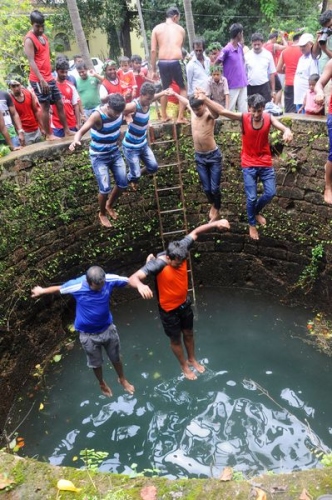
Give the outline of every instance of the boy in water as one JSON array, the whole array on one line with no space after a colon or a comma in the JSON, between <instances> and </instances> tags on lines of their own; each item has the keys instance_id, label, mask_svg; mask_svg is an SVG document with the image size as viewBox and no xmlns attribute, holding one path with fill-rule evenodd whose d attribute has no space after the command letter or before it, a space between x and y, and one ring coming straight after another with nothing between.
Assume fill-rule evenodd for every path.
<instances>
[{"instance_id":1,"label":"boy in water","mask_svg":"<svg viewBox=\"0 0 332 500\"><path fill-rule=\"evenodd\" d=\"M158 165L155 157L151 149L148 144L147 137L147 131L150 115L150 106L153 101L169 93L169 90L165 90L155 95L155 88L152 83L144 82L141 88L139 97L126 105L125 115L132 114L122 143L124 155L129 168L128 179L134 191L142 173L154 174L158 170ZM140 160L144 165L143 169L140 168Z\"/></svg>"},{"instance_id":2,"label":"boy in water","mask_svg":"<svg viewBox=\"0 0 332 500\"><path fill-rule=\"evenodd\" d=\"M283 140L288 143L293 139L293 135L290 129L286 127L273 116L264 112L265 102L264 97L259 94L253 94L248 99L248 104L249 112L245 113L238 113L226 110L224 107L212 101L203 93L201 89L197 89L196 96L200 99L212 110L216 113L233 120L239 120L242 124L242 143L241 160L247 204L247 211L249 223L249 236L254 240L259 240L259 235L256 226L257 223L261 225L266 225L266 219L260 213L266 205L271 202L276 193L275 178L275 173L272 164L272 157L269 144L269 134L271 126L283 132ZM257 200L257 185L259 179L263 185L263 193Z\"/></svg>"},{"instance_id":3,"label":"boy in water","mask_svg":"<svg viewBox=\"0 0 332 500\"><path fill-rule=\"evenodd\" d=\"M90 130L91 136L90 148L89 152L93 170L99 187L99 191L98 198L100 211L99 216L100 223L107 228L111 228L112 225L107 216L108 215L115 220L117 219L117 214L114 209L115 202L127 187L126 167L118 146L118 142L120 135L120 130L123 119L123 112L125 108L125 101L123 96L118 93L108 95L108 104L101 105L94 111L76 134L73 141L69 147L70 151L74 151L76 146L81 144L81 137ZM115 182L113 189L111 189L110 171L112 171Z\"/></svg>"},{"instance_id":4,"label":"boy in water","mask_svg":"<svg viewBox=\"0 0 332 500\"><path fill-rule=\"evenodd\" d=\"M209 103L212 102L191 96L189 100L171 89L170 92L178 98L180 102L187 106L191 114L191 127L194 145L196 167L206 196L211 206L209 213L209 218L210 222L216 221L220 217L221 197L220 185L222 166L222 156L215 141L214 134L214 129L215 121L218 117L219 113L213 110Z\"/></svg>"}]
</instances>

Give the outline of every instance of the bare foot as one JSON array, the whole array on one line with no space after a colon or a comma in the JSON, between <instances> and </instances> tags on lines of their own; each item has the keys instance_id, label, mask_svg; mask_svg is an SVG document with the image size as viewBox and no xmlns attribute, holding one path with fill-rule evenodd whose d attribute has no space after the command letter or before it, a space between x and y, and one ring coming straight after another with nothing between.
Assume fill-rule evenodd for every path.
<instances>
[{"instance_id":1,"label":"bare foot","mask_svg":"<svg viewBox=\"0 0 332 500\"><path fill-rule=\"evenodd\" d=\"M103 226L108 228L112 228L112 225L109 220L106 216L107 215L101 215L103 214L99 213L99 219L102 225Z\"/></svg>"},{"instance_id":2,"label":"bare foot","mask_svg":"<svg viewBox=\"0 0 332 500\"><path fill-rule=\"evenodd\" d=\"M329 204L332 204L332 186L327 186L325 187L324 196L324 201Z\"/></svg>"},{"instance_id":3,"label":"bare foot","mask_svg":"<svg viewBox=\"0 0 332 500\"><path fill-rule=\"evenodd\" d=\"M58 140L59 138L52 134L48 135L45 136L46 141L51 141Z\"/></svg>"},{"instance_id":4,"label":"bare foot","mask_svg":"<svg viewBox=\"0 0 332 500\"><path fill-rule=\"evenodd\" d=\"M256 226L249 226L249 235L251 239L255 240L259 240L259 236Z\"/></svg>"},{"instance_id":5,"label":"bare foot","mask_svg":"<svg viewBox=\"0 0 332 500\"><path fill-rule=\"evenodd\" d=\"M140 492L141 499L144 500L157 500L157 490L155 486L145 486Z\"/></svg>"},{"instance_id":6,"label":"bare foot","mask_svg":"<svg viewBox=\"0 0 332 500\"><path fill-rule=\"evenodd\" d=\"M130 189L135 192L137 191L137 183L134 182L130 182L129 185Z\"/></svg>"},{"instance_id":7,"label":"bare foot","mask_svg":"<svg viewBox=\"0 0 332 500\"><path fill-rule=\"evenodd\" d=\"M188 363L196 370L200 373L204 373L205 371L205 367L197 362L195 358L193 361L189 361L188 359Z\"/></svg>"},{"instance_id":8,"label":"bare foot","mask_svg":"<svg viewBox=\"0 0 332 500\"><path fill-rule=\"evenodd\" d=\"M77 133L74 131L70 130L69 129L67 133L66 131L65 137L69 137L74 135Z\"/></svg>"},{"instance_id":9,"label":"bare foot","mask_svg":"<svg viewBox=\"0 0 332 500\"><path fill-rule=\"evenodd\" d=\"M104 396L109 397L111 397L113 394L110 388L106 383L104 380L100 385L101 390Z\"/></svg>"},{"instance_id":10,"label":"bare foot","mask_svg":"<svg viewBox=\"0 0 332 500\"><path fill-rule=\"evenodd\" d=\"M182 367L182 371L185 377L186 378L190 380L196 380L197 378L196 374L187 366L186 367Z\"/></svg>"},{"instance_id":11,"label":"bare foot","mask_svg":"<svg viewBox=\"0 0 332 500\"><path fill-rule=\"evenodd\" d=\"M184 118L178 118L176 122L178 124L188 124L191 122L188 119Z\"/></svg>"},{"instance_id":12,"label":"bare foot","mask_svg":"<svg viewBox=\"0 0 332 500\"><path fill-rule=\"evenodd\" d=\"M265 226L267 222L265 218L260 214L258 214L255 216L256 220L260 225Z\"/></svg>"},{"instance_id":13,"label":"bare foot","mask_svg":"<svg viewBox=\"0 0 332 500\"><path fill-rule=\"evenodd\" d=\"M219 210L214 207L215 206L211 206L209 213L209 222L213 222L219 219Z\"/></svg>"},{"instance_id":14,"label":"bare foot","mask_svg":"<svg viewBox=\"0 0 332 500\"><path fill-rule=\"evenodd\" d=\"M228 220L226 219L221 219L219 222L220 226L227 229L230 229L230 225Z\"/></svg>"},{"instance_id":15,"label":"bare foot","mask_svg":"<svg viewBox=\"0 0 332 500\"><path fill-rule=\"evenodd\" d=\"M110 216L113 220L117 220L118 219L118 215L114 208L111 207L106 205L106 210Z\"/></svg>"},{"instance_id":16,"label":"bare foot","mask_svg":"<svg viewBox=\"0 0 332 500\"><path fill-rule=\"evenodd\" d=\"M163 118L162 116L161 121L165 123L171 121L172 119L171 117L167 116L164 117Z\"/></svg>"},{"instance_id":17,"label":"bare foot","mask_svg":"<svg viewBox=\"0 0 332 500\"><path fill-rule=\"evenodd\" d=\"M134 386L130 384L127 380L123 378L123 379L118 378L118 382L122 385L125 390L126 391L131 394L134 394L135 390Z\"/></svg>"}]
</instances>

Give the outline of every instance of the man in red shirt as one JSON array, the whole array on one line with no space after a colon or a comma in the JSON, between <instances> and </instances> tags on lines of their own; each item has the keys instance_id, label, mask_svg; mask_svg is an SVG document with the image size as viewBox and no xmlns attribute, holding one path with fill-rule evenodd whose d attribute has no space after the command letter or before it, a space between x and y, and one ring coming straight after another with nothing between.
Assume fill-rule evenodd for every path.
<instances>
[{"instance_id":1,"label":"man in red shirt","mask_svg":"<svg viewBox=\"0 0 332 500\"><path fill-rule=\"evenodd\" d=\"M46 135L46 140L54 140L57 138L51 133L49 119L49 110L51 101L55 103L61 123L66 135L73 135L73 133L69 130L64 111L60 92L52 75L52 71L50 59L50 52L48 39L44 34L44 17L42 13L35 9L30 15L30 20L33 28L27 34L24 39L24 51L29 61L30 69L29 80L41 106L41 113L42 127Z\"/></svg>"},{"instance_id":2,"label":"man in red shirt","mask_svg":"<svg viewBox=\"0 0 332 500\"><path fill-rule=\"evenodd\" d=\"M171 242L168 246L167 250L155 258L152 254L148 256L146 264L129 278L129 285L137 289L141 296L145 299L153 298L153 293L148 285L143 284L143 280L150 275L155 276L160 317L165 333L170 339L171 349L179 362L184 376L191 381L197 378L191 367L199 373L205 372L205 367L196 361L195 355L193 331L193 313L188 295L188 280L187 259L189 250L200 234L215 229L229 229L229 224L226 219L223 219L199 226L180 241ZM187 354L186 358L184 348ZM184 349L182 344L183 339Z\"/></svg>"},{"instance_id":3,"label":"man in red shirt","mask_svg":"<svg viewBox=\"0 0 332 500\"><path fill-rule=\"evenodd\" d=\"M297 67L298 62L302 54L298 43L301 33L298 33L293 36L293 41L291 45L290 45L281 52L278 63L276 69L278 73L284 73L285 75L284 97L285 109L285 113L296 113L296 107L294 103L294 78Z\"/></svg>"},{"instance_id":4,"label":"man in red shirt","mask_svg":"<svg viewBox=\"0 0 332 500\"><path fill-rule=\"evenodd\" d=\"M26 146L40 141L42 137L40 128L42 127L41 114L41 109L35 94L31 91L23 87L18 79L10 79L8 83L14 106L21 120L22 126L24 133Z\"/></svg>"},{"instance_id":5,"label":"man in red shirt","mask_svg":"<svg viewBox=\"0 0 332 500\"><path fill-rule=\"evenodd\" d=\"M247 205L247 212L249 223L249 236L254 240L259 240L259 235L256 226L257 223L261 225L266 225L266 219L260 214L264 207L269 203L276 194L275 175L269 143L269 133L271 126L283 132L283 141L290 142L293 137L291 130L278 121L274 116L264 112L265 104L265 99L259 94L254 94L248 97L248 106L249 112L245 113L237 113L227 110L222 106L214 101L212 101L201 91L197 91L197 98L202 99L210 110L233 120L241 121L242 125L242 142L241 161ZM260 179L263 185L263 193L257 200L257 184Z\"/></svg>"},{"instance_id":6,"label":"man in red shirt","mask_svg":"<svg viewBox=\"0 0 332 500\"><path fill-rule=\"evenodd\" d=\"M69 64L66 58L57 58L56 67L57 78L56 82L62 97L62 102L67 124L72 134L78 130L80 126L80 115L79 104L80 100L79 95L74 85L70 83L67 79L69 67ZM52 131L55 137L65 137L66 133L61 121L56 104L52 104L51 108L51 121Z\"/></svg>"}]
</instances>

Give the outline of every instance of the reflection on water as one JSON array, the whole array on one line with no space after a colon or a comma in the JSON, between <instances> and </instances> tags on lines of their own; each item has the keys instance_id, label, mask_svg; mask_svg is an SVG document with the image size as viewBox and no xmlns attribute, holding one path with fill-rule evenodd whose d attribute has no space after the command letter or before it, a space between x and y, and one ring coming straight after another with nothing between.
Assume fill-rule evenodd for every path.
<instances>
[{"instance_id":1,"label":"reflection on water","mask_svg":"<svg viewBox=\"0 0 332 500\"><path fill-rule=\"evenodd\" d=\"M315 450L328 452L332 442L331 429L329 425L329 399L332 387L330 360L313 351L295 336L303 335L307 317L305 311L282 308L253 293L214 291L198 293L197 349L199 360L206 365L207 371L194 382L184 379L162 333L156 311L150 303L139 301L114 312L120 334L127 378L137 386L135 395L123 394L120 387L113 384L114 398L108 399L98 393L96 383L84 364L84 356L78 346L64 361L62 371L47 378L55 385L46 397L45 412L33 412L20 431L27 444L24 452L55 464L83 466L72 460L85 448L106 451L110 454L99 469L128 474L132 463L137 463L139 471L154 467L167 477L216 477L226 465L251 476L266 470L280 472L319 466ZM110 373L107 368L105 372L107 381L114 380L114 372Z\"/></svg>"}]
</instances>

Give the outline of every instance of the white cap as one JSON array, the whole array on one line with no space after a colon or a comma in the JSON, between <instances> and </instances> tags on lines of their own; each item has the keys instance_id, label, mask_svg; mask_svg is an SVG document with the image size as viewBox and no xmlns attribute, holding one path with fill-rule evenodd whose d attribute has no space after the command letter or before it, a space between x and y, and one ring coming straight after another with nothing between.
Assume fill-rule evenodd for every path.
<instances>
[{"instance_id":1,"label":"white cap","mask_svg":"<svg viewBox=\"0 0 332 500\"><path fill-rule=\"evenodd\" d=\"M308 33L303 33L305 34L302 34L299 40L298 45L301 46L305 46L308 42L314 43L314 39L313 35Z\"/></svg>"}]
</instances>

